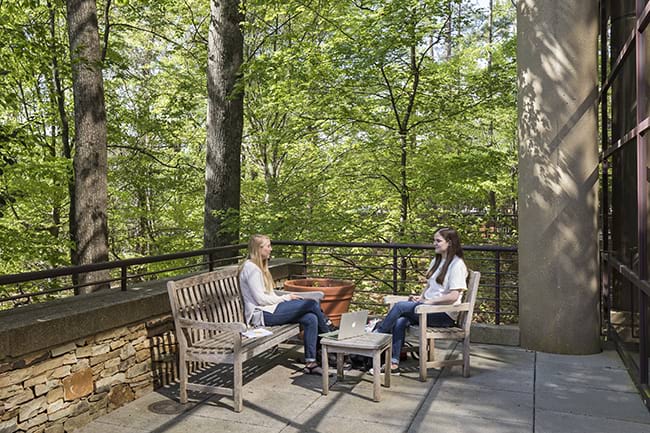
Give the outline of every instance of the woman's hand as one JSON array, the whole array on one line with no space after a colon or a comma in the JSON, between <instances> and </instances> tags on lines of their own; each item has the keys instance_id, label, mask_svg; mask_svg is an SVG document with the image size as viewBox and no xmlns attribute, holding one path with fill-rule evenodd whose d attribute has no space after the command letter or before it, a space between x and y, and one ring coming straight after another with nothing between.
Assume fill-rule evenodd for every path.
<instances>
[{"instance_id":1,"label":"woman's hand","mask_svg":"<svg viewBox=\"0 0 650 433\"><path fill-rule=\"evenodd\" d=\"M421 302L422 298L420 295L410 295L408 299L410 301L417 302Z\"/></svg>"}]
</instances>

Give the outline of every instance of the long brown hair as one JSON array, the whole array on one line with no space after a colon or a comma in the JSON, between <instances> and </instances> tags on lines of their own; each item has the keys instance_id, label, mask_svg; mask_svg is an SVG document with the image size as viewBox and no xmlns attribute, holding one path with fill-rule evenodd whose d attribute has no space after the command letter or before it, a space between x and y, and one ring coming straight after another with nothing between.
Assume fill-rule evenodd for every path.
<instances>
[{"instance_id":1,"label":"long brown hair","mask_svg":"<svg viewBox=\"0 0 650 433\"><path fill-rule=\"evenodd\" d=\"M442 285L448 269L455 255L462 259L464 258L463 250L460 242L460 238L456 230L449 228L441 228L433 234L440 234L449 244L447 251L447 260L445 260L440 272L436 278L437 282ZM426 274L426 278L429 279L438 268L442 260L442 254L436 254L433 265Z\"/></svg>"},{"instance_id":2,"label":"long brown hair","mask_svg":"<svg viewBox=\"0 0 650 433\"><path fill-rule=\"evenodd\" d=\"M250 237L248 244L248 252L247 259L259 267L262 272L265 288L268 293L272 293L274 286L274 281L268 267L268 260L261 257L260 252L263 243L266 241L270 242L270 238L268 236L260 234L255 234ZM239 274L245 262L240 265Z\"/></svg>"}]
</instances>

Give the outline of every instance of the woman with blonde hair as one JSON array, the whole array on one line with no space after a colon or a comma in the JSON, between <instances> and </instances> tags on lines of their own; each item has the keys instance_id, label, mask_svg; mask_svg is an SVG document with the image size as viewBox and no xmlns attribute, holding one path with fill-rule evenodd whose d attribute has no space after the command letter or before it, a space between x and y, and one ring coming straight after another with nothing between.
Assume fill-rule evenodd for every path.
<instances>
[{"instance_id":1,"label":"woman with blonde hair","mask_svg":"<svg viewBox=\"0 0 650 433\"><path fill-rule=\"evenodd\" d=\"M392 307L386 317L374 331L392 334L392 357L391 374L399 374L399 356L404 343L406 327L419 323L419 318L415 311L416 306L423 304L461 304L462 292L467 291L467 281L468 271L463 259L464 255L459 236L455 229L448 228L441 228L435 232L433 243L435 251L435 256L432 260L425 276L427 281L420 295L410 296L408 301L398 302ZM455 323L457 313L428 313L427 318L427 325L433 327L452 327Z\"/></svg>"},{"instance_id":2,"label":"woman with blonde hair","mask_svg":"<svg viewBox=\"0 0 650 433\"><path fill-rule=\"evenodd\" d=\"M278 296L273 289L273 279L269 270L268 265L272 249L270 238L264 235L257 234L251 236L248 245L248 258L240 267L239 272L240 285L244 301L246 322L255 326L271 326L292 323L298 323L302 325L304 334L305 367L302 371L306 374L324 374L316 359L318 334L328 332L327 320L317 301L310 299L304 299L294 294L289 294Z\"/></svg>"}]
</instances>

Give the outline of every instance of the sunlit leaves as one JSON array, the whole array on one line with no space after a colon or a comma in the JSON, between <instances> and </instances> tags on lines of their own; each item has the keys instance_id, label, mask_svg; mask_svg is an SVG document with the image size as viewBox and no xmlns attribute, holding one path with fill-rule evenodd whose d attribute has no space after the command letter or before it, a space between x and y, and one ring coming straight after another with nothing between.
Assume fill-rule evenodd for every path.
<instances>
[{"instance_id":1,"label":"sunlit leaves","mask_svg":"<svg viewBox=\"0 0 650 433\"><path fill-rule=\"evenodd\" d=\"M509 1L495 1L492 45L487 39L487 12L466 1L428 0L257 0L242 2L246 45L242 81L245 91L245 122L242 156L242 236L263 231L275 238L356 241L429 241L432 228L440 224L460 226L466 239L478 242L514 242L514 238L480 238L484 224L515 208L516 188L515 112L516 108L514 10ZM103 69L109 132L109 227L112 259L197 248L202 244L205 147L207 36L210 2L191 0L113 0L106 16L106 1L98 1L100 39L108 41ZM68 182L71 167L61 143L62 120L54 97L52 59L57 58L69 118L73 115L64 3L52 0L56 35L50 34L48 2L15 0L0 2L0 171L0 243L3 273L68 264ZM406 181L402 186L401 139L407 144ZM401 221L403 195L407 197L408 220ZM450 12L452 17L451 33L447 34Z\"/></svg>"},{"instance_id":2,"label":"sunlit leaves","mask_svg":"<svg viewBox=\"0 0 650 433\"><path fill-rule=\"evenodd\" d=\"M467 224L462 212L496 212L491 206L508 207L514 195L514 66L512 47L512 10L503 8L495 14L502 19L500 37L489 47L492 58L488 69L485 26L486 16L465 3L458 16L458 4L444 1L368 1L351 3L334 1L318 3L318 11L311 2L249 3L249 34L257 43L246 66L248 118L244 163L251 180L245 183L245 231L259 231L260 227L281 233L312 234L310 238L352 240L395 239L401 225L410 241L429 237L427 229L441 222ZM449 35L444 32L452 9L454 56L444 58ZM406 166L402 167L400 131L409 143ZM401 196L407 196L409 221L400 221ZM402 168L407 171L406 185L401 184ZM277 163L269 177L269 161ZM321 31L305 32L307 24ZM272 121L282 118L281 125Z\"/></svg>"}]
</instances>

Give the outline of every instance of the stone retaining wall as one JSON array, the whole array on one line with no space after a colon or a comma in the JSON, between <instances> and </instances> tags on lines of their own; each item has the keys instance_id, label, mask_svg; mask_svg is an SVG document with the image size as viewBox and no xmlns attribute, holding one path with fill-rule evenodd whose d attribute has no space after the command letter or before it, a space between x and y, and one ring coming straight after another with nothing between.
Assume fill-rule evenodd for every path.
<instances>
[{"instance_id":1,"label":"stone retaining wall","mask_svg":"<svg viewBox=\"0 0 650 433\"><path fill-rule=\"evenodd\" d=\"M75 430L95 418L113 410L175 379L176 375L175 344L170 316L166 316L131 325L118 328L40 352L27 355L10 362L0 363L0 433L27 432L63 433Z\"/></svg>"}]
</instances>

